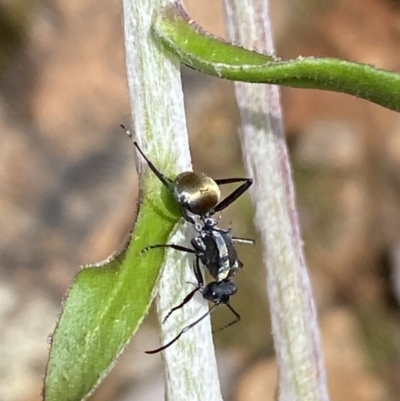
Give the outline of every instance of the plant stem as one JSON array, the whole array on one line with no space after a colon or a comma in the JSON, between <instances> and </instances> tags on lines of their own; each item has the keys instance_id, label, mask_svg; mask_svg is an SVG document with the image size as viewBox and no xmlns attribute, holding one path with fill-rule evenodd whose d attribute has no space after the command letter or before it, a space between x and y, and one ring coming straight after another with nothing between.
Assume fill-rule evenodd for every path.
<instances>
[{"instance_id":1,"label":"plant stem","mask_svg":"<svg viewBox=\"0 0 400 401\"><path fill-rule=\"evenodd\" d=\"M271 85L251 84L235 82L235 91L242 121L240 133L246 165L250 176L254 178L254 185L249 189L255 206L255 223L261 233L264 263L267 267L267 288L270 304L272 326L279 372L279 399L283 401L308 400L328 400L315 307L303 253L298 219L295 206L295 197L283 128L278 88ZM255 48L268 54L273 54L273 48L268 11L268 1L252 0L225 0L226 17L229 40L248 48Z\"/></svg>"},{"instance_id":2,"label":"plant stem","mask_svg":"<svg viewBox=\"0 0 400 401\"><path fill-rule=\"evenodd\" d=\"M153 13L170 2L159 0L149 0L145 1L123 0L127 74L134 131L137 139L143 150L163 173L172 176L179 171L189 171L191 167L180 75L180 61L155 43L151 35L151 26ZM179 341L162 353L164 362L166 399L175 401L206 400L217 401L221 399L209 318L185 333ZM207 311L208 306L201 298L192 300L184 309L174 313L166 323L162 323L163 318L170 309L178 304L192 288L186 283L194 280L191 265L178 251L168 252L159 286L157 307L161 328L161 343L165 343L173 337L186 325ZM181 227L170 240L171 243L180 243L187 238L187 231ZM146 189L159 188L156 178L148 174L146 178ZM139 163L139 170L143 171L144 163ZM156 183L157 187L148 183Z\"/></svg>"}]
</instances>

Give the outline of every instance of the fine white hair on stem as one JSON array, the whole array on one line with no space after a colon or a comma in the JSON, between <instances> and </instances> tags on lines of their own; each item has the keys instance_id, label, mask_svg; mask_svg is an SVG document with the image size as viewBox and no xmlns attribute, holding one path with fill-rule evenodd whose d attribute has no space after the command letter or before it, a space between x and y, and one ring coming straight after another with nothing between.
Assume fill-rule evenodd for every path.
<instances>
[{"instance_id":1,"label":"fine white hair on stem","mask_svg":"<svg viewBox=\"0 0 400 401\"><path fill-rule=\"evenodd\" d=\"M191 166L181 84L179 60L173 56L156 43L151 34L152 17L154 12L172 2L163 0L149 0L145 1L123 0L126 65L134 135L145 153L167 174L190 170ZM196 401L203 399L210 401L220 401L221 398L209 317L184 334L180 340L163 352L166 399L177 401ZM191 264L187 257L176 251L166 251L166 260L158 290L157 306L161 330L160 341L164 344L172 338L186 325L205 313L208 307L201 296L195 298L182 309L174 313L164 325L162 321L168 310L180 303L185 296L192 288L187 282L194 281ZM187 233L187 223L177 229L169 242L185 245L182 241L193 233Z\"/></svg>"},{"instance_id":2,"label":"fine white hair on stem","mask_svg":"<svg viewBox=\"0 0 400 401\"><path fill-rule=\"evenodd\" d=\"M267 268L267 288L270 304L272 327L279 372L279 400L284 401L307 400L323 401L328 400L325 375L315 307L309 278L305 263L294 197L294 190L283 129L278 90L276 86L235 82L235 91L241 117L240 135L247 169L254 182L250 192L255 208L255 223L261 235L264 261ZM268 1L252 0L224 0L228 35L229 40L244 47L272 54L273 48L268 11Z\"/></svg>"}]
</instances>

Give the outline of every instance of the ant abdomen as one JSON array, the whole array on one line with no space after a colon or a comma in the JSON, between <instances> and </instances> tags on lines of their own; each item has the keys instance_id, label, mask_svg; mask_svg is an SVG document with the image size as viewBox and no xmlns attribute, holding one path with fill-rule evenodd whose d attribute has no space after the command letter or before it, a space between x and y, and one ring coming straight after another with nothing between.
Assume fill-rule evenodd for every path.
<instances>
[{"instance_id":1,"label":"ant abdomen","mask_svg":"<svg viewBox=\"0 0 400 401\"><path fill-rule=\"evenodd\" d=\"M174 181L174 193L180 204L187 210L196 215L202 216L208 214L219 202L221 195L220 188L214 180L203 173L185 172L178 175Z\"/></svg>"}]
</instances>

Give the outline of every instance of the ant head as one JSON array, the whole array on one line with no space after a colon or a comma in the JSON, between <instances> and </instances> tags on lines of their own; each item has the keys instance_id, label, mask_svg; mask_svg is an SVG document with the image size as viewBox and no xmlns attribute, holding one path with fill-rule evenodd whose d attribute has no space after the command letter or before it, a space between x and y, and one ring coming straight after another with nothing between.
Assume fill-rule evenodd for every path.
<instances>
[{"instance_id":1,"label":"ant head","mask_svg":"<svg viewBox=\"0 0 400 401\"><path fill-rule=\"evenodd\" d=\"M228 279L224 279L224 280L216 282L212 282L205 287L202 291L202 295L207 300L217 304L223 303L224 304L228 303L231 295L235 294L237 290L234 282Z\"/></svg>"},{"instance_id":2,"label":"ant head","mask_svg":"<svg viewBox=\"0 0 400 401\"><path fill-rule=\"evenodd\" d=\"M207 215L218 203L221 195L219 187L213 179L204 174L199 174L192 172L185 172L178 175L174 181L173 187L175 196L183 207L195 215Z\"/></svg>"}]
</instances>

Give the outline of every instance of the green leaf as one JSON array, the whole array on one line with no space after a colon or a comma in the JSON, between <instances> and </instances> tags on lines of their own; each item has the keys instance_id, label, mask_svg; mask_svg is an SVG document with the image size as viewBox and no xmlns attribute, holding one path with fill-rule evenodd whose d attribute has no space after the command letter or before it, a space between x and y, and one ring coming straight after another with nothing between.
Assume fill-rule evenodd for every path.
<instances>
[{"instance_id":1,"label":"green leaf","mask_svg":"<svg viewBox=\"0 0 400 401\"><path fill-rule=\"evenodd\" d=\"M178 56L181 62L192 68L208 74L231 80L256 83L267 83L299 88L319 89L345 93L368 100L393 110L400 111L400 74L375 68L373 66L332 58L322 58L300 57L294 60L281 60L277 58L252 51L230 44L203 31L187 16L182 8L176 4L163 9L156 16L153 26L153 31L156 37L165 47Z\"/></svg>"},{"instance_id":2,"label":"green leaf","mask_svg":"<svg viewBox=\"0 0 400 401\"><path fill-rule=\"evenodd\" d=\"M146 190L146 198L140 209L132 235L126 247L118 254L112 255L107 261L85 267L78 273L67 295L59 321L53 336L44 389L44 401L75 401L86 399L107 373L141 323L148 311L154 296L153 288L157 282L163 258L163 249L158 249L141 255L141 250L150 244L166 242L179 217L176 204L171 195L155 177L151 176L149 181L154 185Z\"/></svg>"}]
</instances>

